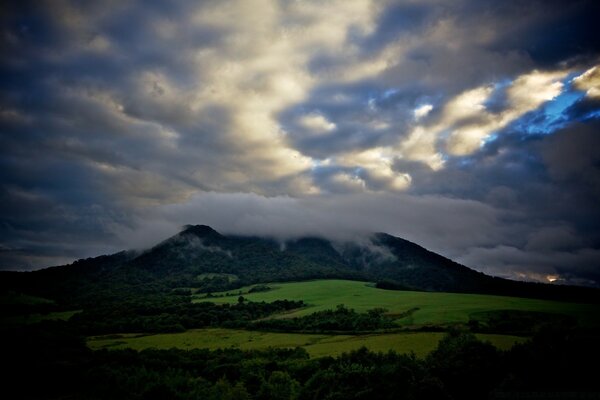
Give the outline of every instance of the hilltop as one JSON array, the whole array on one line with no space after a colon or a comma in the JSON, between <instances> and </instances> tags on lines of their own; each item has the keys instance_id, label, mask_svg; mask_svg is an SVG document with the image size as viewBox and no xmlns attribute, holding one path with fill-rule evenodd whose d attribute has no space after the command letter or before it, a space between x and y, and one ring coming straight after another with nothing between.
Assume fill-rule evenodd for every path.
<instances>
[{"instance_id":1,"label":"hilltop","mask_svg":"<svg viewBox=\"0 0 600 400\"><path fill-rule=\"evenodd\" d=\"M408 290L506 295L583 302L598 302L598 289L520 282L489 276L457 263L407 240L384 233L377 233L352 241L336 241L318 237L304 237L282 242L271 238L222 234L207 225L188 225L181 232L142 252L127 251L77 261L68 265L53 267L29 273L3 273L3 287L58 300L62 303L84 305L104 298L109 299L121 296L125 293L148 294L182 288L206 293L237 288L250 284L279 281L296 281L331 278L358 280L375 282L379 288Z\"/></svg>"}]
</instances>

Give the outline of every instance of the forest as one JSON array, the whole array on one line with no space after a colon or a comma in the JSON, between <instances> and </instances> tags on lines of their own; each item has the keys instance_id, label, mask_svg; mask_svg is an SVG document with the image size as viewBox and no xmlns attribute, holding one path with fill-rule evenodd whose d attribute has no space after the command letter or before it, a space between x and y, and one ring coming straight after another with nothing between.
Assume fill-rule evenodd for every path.
<instances>
[{"instance_id":1,"label":"forest","mask_svg":"<svg viewBox=\"0 0 600 400\"><path fill-rule=\"evenodd\" d=\"M9 367L4 374L4 393L17 393L19 398L152 399L454 399L514 398L520 395L542 399L591 397L560 397L592 395L597 392L596 369L588 367L595 364L600 354L596 336L583 329L547 329L539 331L532 339L507 351L500 351L488 343L479 341L469 332L457 330L449 331L435 350L422 360L410 354L376 353L364 348L335 357L310 358L304 349L267 349L259 351L190 349L152 350L105 350L91 351L74 325L60 321L46 321L34 326L22 326L3 330L1 344L4 364Z\"/></svg>"}]
</instances>

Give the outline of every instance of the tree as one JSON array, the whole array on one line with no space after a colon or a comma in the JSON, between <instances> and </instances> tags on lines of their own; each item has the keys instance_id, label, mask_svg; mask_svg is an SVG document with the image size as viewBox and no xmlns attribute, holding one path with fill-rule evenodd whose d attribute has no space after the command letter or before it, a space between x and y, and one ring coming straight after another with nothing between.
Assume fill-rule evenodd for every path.
<instances>
[{"instance_id":1,"label":"tree","mask_svg":"<svg viewBox=\"0 0 600 400\"><path fill-rule=\"evenodd\" d=\"M250 396L242 382L238 382L236 385L232 386L226 378L222 378L212 387L210 398L216 400L249 400Z\"/></svg>"},{"instance_id":2,"label":"tree","mask_svg":"<svg viewBox=\"0 0 600 400\"><path fill-rule=\"evenodd\" d=\"M291 377L287 372L279 371L274 371L269 378L269 379L262 384L257 397L261 399L288 400L296 399L298 394L299 383Z\"/></svg>"},{"instance_id":3,"label":"tree","mask_svg":"<svg viewBox=\"0 0 600 400\"><path fill-rule=\"evenodd\" d=\"M485 398L492 388L499 384L500 368L500 356L495 347L488 342L480 342L473 333L454 330L448 333L440 342L437 348L427 357L427 362L433 375L438 377L454 398L467 399L476 399Z\"/></svg>"}]
</instances>

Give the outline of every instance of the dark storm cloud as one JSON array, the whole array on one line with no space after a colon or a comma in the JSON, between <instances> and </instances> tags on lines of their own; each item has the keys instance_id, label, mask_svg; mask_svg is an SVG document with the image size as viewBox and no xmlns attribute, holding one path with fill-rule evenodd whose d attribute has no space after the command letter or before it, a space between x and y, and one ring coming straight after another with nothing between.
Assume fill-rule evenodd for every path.
<instances>
[{"instance_id":1,"label":"dark storm cloud","mask_svg":"<svg viewBox=\"0 0 600 400\"><path fill-rule=\"evenodd\" d=\"M412 188L413 196L434 193L445 197L468 198L493 207L500 217L499 222L512 233L492 246L473 246L459 255L458 259L468 265L476 265L482 270L492 274L516 278L529 276L542 279L545 275L561 275L565 281L580 284L598 282L597 266L600 262L600 212L597 206L600 202L600 161L598 157L600 121L590 120L584 123L575 123L550 134L529 134L518 131L500 132L498 139L487 144L482 151L467 159L463 157L451 161L443 171L433 174L418 168L412 168L414 179L423 183ZM406 169L403 164L396 167Z\"/></svg>"},{"instance_id":2,"label":"dark storm cloud","mask_svg":"<svg viewBox=\"0 0 600 400\"><path fill-rule=\"evenodd\" d=\"M256 1L8 2L0 13L0 269L29 269L125 248L150 246L187 223L208 223L223 231L287 237L313 233L337 237L379 230L404 236L482 270L505 276L540 279L552 273L571 283L599 282L595 264L600 241L597 147L598 85L593 68L600 53L594 25L599 6L594 1L385 1L354 0L319 2Z\"/></svg>"},{"instance_id":3,"label":"dark storm cloud","mask_svg":"<svg viewBox=\"0 0 600 400\"><path fill-rule=\"evenodd\" d=\"M600 13L600 6L597 2L581 1L564 1L560 0L546 1L530 1L525 5L520 1L492 2L494 6L487 9L496 12L504 13L512 18L523 22L514 24L508 29L504 29L498 39L490 44L490 48L497 51L502 49L519 48L526 52L539 67L546 67L575 58L596 57L600 49L600 40L598 39L596 26L597 20L596 16Z\"/></svg>"}]
</instances>

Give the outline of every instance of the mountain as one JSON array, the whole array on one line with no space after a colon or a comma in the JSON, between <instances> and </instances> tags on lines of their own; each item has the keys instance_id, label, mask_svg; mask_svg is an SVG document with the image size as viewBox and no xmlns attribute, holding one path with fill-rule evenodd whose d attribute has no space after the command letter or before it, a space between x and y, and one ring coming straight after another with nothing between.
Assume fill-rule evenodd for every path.
<instances>
[{"instance_id":1,"label":"mountain","mask_svg":"<svg viewBox=\"0 0 600 400\"><path fill-rule=\"evenodd\" d=\"M125 293L148 294L171 291L175 288L195 288L203 292L228 290L255 283L330 278L339 278L377 282L379 288L507 295L585 302L598 302L600 291L596 289L521 282L488 276L464 266L409 241L383 233L377 233L360 240L339 242L317 237L308 237L280 242L273 239L249 236L223 235L206 225L189 225L178 234L141 253L130 251L76 261L72 264L26 273L3 273L2 287L51 298L61 303L79 305L121 297Z\"/></svg>"}]
</instances>

